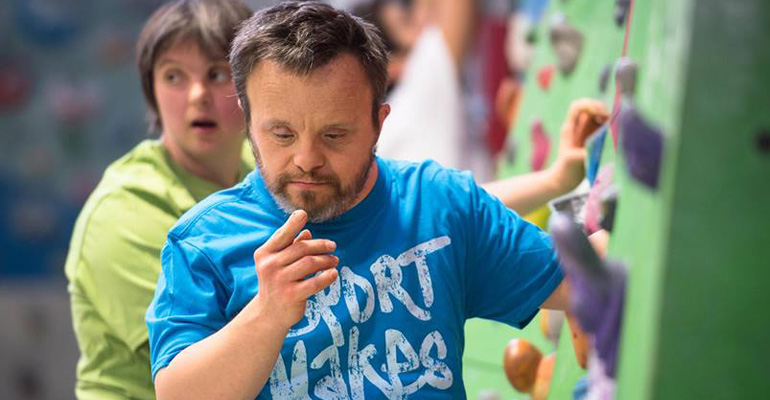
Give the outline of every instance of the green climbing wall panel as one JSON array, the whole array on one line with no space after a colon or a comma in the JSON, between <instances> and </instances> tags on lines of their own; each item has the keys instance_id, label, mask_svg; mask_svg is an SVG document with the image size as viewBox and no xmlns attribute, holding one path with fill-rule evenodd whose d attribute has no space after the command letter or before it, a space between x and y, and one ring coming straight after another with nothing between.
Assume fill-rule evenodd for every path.
<instances>
[{"instance_id":1,"label":"green climbing wall panel","mask_svg":"<svg viewBox=\"0 0 770 400\"><path fill-rule=\"evenodd\" d=\"M625 54L639 65L635 98L623 104L634 106L645 119L664 133L664 147L659 187L653 191L629 177L611 140L606 140L602 163L616 163L615 180L620 189L619 206L609 256L625 262L630 272L620 351L617 399L753 399L770 397L770 345L766 339L770 324L766 308L770 301L770 291L765 288L770 279L770 2L763 0L635 0L632 4ZM553 0L537 31L536 53L527 77L519 117L509 135L516 148L514 161L500 164L501 177L530 172L530 125L538 118L553 142L549 162L555 159L559 129L571 101L583 96L603 100L610 109L617 99L612 73L606 93L599 92L599 76L605 65L614 64L624 51L625 27L617 27L613 19L614 0ZM472 321L468 323L465 378L469 399L488 389L496 389L503 398L522 398L507 386L501 368L503 350L508 339L519 336L532 341L547 353L553 350L534 323L521 332L483 321ZM556 72L547 91L537 83L537 71L557 61L548 41L548 23L556 13L562 13L586 37L582 54L573 73L567 77ZM575 362L566 326L559 343L550 399L570 399L576 379L583 373Z\"/></svg>"}]
</instances>

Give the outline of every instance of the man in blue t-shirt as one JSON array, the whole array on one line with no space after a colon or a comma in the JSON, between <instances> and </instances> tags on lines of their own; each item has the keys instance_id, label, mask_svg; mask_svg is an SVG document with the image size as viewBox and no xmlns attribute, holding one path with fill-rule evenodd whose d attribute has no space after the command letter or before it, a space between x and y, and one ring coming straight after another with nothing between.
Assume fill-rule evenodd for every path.
<instances>
[{"instance_id":1,"label":"man in blue t-shirt","mask_svg":"<svg viewBox=\"0 0 770 400\"><path fill-rule=\"evenodd\" d=\"M230 56L233 78L249 125L249 136L259 167L242 184L207 198L182 217L169 234L162 256L162 271L153 302L147 312L153 373L158 398L232 398L319 399L402 398L412 395L422 398L465 398L461 362L464 345L463 326L466 319L479 316L523 328L541 307L563 309L567 302L562 277L549 237L475 184L469 174L443 168L432 162L417 164L384 160L375 156L376 141L390 107L384 103L386 53L373 27L323 4L286 2L260 12L245 22L234 41Z\"/></svg>"}]
</instances>

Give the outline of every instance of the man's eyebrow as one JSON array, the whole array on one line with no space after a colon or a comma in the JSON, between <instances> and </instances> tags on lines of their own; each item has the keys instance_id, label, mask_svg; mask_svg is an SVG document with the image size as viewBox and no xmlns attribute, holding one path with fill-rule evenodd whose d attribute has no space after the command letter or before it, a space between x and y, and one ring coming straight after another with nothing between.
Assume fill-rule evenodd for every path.
<instances>
[{"instance_id":1,"label":"man's eyebrow","mask_svg":"<svg viewBox=\"0 0 770 400\"><path fill-rule=\"evenodd\" d=\"M281 126L289 127L292 125L287 121L279 119L270 119L265 121L261 124L261 125L266 128L276 127Z\"/></svg>"},{"instance_id":2,"label":"man's eyebrow","mask_svg":"<svg viewBox=\"0 0 770 400\"><path fill-rule=\"evenodd\" d=\"M334 124L325 125L322 129L322 131L335 130L342 130L346 131L351 130L351 129L353 125L352 124L340 123L332 123Z\"/></svg>"}]
</instances>

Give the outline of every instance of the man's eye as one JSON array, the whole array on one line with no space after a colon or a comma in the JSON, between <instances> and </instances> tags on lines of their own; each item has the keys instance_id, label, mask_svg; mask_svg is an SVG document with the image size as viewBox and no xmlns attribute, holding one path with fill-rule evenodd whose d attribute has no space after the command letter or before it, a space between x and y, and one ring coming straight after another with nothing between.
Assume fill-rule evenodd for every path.
<instances>
[{"instance_id":1,"label":"man's eye","mask_svg":"<svg viewBox=\"0 0 770 400\"><path fill-rule=\"evenodd\" d=\"M336 131L333 131L325 133L325 137L328 139L333 140L339 140L345 137L345 133L343 132Z\"/></svg>"},{"instance_id":2,"label":"man's eye","mask_svg":"<svg viewBox=\"0 0 770 400\"><path fill-rule=\"evenodd\" d=\"M294 134L289 131L285 130L276 130L272 132L272 133L274 137L282 141L289 141L293 138Z\"/></svg>"}]
</instances>

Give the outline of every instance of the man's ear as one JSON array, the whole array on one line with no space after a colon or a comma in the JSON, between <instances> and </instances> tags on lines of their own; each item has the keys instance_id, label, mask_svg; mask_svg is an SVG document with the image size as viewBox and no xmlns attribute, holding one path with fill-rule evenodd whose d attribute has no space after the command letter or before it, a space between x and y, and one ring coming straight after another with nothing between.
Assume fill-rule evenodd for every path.
<instances>
[{"instance_id":1,"label":"man's ear","mask_svg":"<svg viewBox=\"0 0 770 400\"><path fill-rule=\"evenodd\" d=\"M378 111L378 125L377 134L379 139L379 133L380 135L385 120L390 113L391 109L390 105L386 103L383 103L380 107Z\"/></svg>"}]
</instances>

